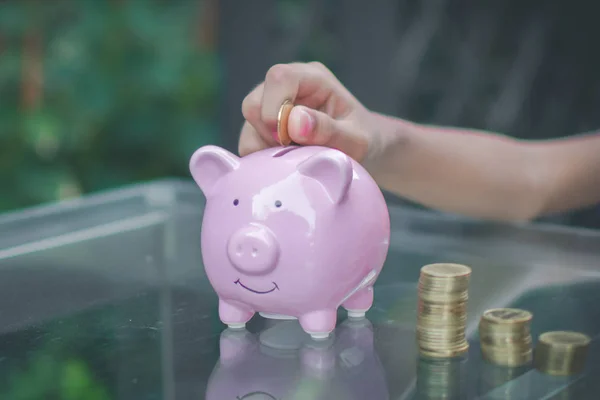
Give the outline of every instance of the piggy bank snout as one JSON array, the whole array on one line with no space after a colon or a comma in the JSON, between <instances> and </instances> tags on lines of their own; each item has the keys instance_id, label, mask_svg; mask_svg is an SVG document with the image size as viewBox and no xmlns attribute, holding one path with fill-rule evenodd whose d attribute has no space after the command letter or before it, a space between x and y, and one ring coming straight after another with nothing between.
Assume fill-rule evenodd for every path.
<instances>
[{"instance_id":1,"label":"piggy bank snout","mask_svg":"<svg viewBox=\"0 0 600 400\"><path fill-rule=\"evenodd\" d=\"M277 263L279 256L279 246L273 234L268 228L261 226L249 226L238 230L230 237L228 245L228 256L234 267L245 274L256 275L266 274L274 269Z\"/></svg>"}]
</instances>

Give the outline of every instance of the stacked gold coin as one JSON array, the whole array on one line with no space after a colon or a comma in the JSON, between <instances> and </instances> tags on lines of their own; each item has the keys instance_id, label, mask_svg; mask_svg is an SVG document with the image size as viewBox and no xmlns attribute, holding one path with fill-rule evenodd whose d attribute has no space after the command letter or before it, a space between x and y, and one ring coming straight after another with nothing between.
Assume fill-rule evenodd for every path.
<instances>
[{"instance_id":1,"label":"stacked gold coin","mask_svg":"<svg viewBox=\"0 0 600 400\"><path fill-rule=\"evenodd\" d=\"M518 367L529 363L532 358L532 341L530 331L530 323L532 319L532 314L525 310L510 308L499 308L486 311L481 318L479 325L479 332L482 356L487 361L494 364L509 367Z\"/></svg>"},{"instance_id":2,"label":"stacked gold coin","mask_svg":"<svg viewBox=\"0 0 600 400\"><path fill-rule=\"evenodd\" d=\"M580 373L584 369L591 338L583 333L564 331L556 331L554 332L547 332L540 335L535 351L534 360L535 367L542 372L551 375L567 376Z\"/></svg>"},{"instance_id":3,"label":"stacked gold coin","mask_svg":"<svg viewBox=\"0 0 600 400\"><path fill-rule=\"evenodd\" d=\"M457 264L432 264L424 266L421 270L418 289L417 340L421 356L436 358L447 358L459 356L467 352L469 347L465 334L467 315L468 287L471 271L469 267Z\"/></svg>"}]
</instances>

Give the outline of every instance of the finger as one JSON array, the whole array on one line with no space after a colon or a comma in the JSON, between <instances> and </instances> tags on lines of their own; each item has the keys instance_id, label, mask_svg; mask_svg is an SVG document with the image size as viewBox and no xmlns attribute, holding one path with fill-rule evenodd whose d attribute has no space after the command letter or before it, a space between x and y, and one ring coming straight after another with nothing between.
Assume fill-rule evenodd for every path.
<instances>
[{"instance_id":1,"label":"finger","mask_svg":"<svg viewBox=\"0 0 600 400\"><path fill-rule=\"evenodd\" d=\"M246 121L243 126L240 135L238 146L238 152L241 157L245 156L252 153L266 148L271 147L248 121Z\"/></svg>"},{"instance_id":2,"label":"finger","mask_svg":"<svg viewBox=\"0 0 600 400\"><path fill-rule=\"evenodd\" d=\"M279 64L270 68L266 75L262 98L261 119L266 126L272 129L276 127L278 113L282 103L287 100L294 102L298 97L307 102L311 95L318 95L319 100L323 102L330 96L333 90L334 80L322 70L313 65L305 64ZM318 108L313 99L311 106Z\"/></svg>"},{"instance_id":3,"label":"finger","mask_svg":"<svg viewBox=\"0 0 600 400\"><path fill-rule=\"evenodd\" d=\"M360 162L366 154L368 143L366 134L351 121L337 120L322 112L302 106L295 106L291 111L288 122L288 131L291 139L298 144L307 145L318 145L338 149Z\"/></svg>"},{"instance_id":4,"label":"finger","mask_svg":"<svg viewBox=\"0 0 600 400\"><path fill-rule=\"evenodd\" d=\"M274 145L278 144L278 138L276 129L269 129L262 120L261 113L263 93L265 84L264 82L259 85L246 96L242 102L242 113L246 121L250 123L254 130L267 144ZM243 133L245 125L242 130Z\"/></svg>"}]
</instances>

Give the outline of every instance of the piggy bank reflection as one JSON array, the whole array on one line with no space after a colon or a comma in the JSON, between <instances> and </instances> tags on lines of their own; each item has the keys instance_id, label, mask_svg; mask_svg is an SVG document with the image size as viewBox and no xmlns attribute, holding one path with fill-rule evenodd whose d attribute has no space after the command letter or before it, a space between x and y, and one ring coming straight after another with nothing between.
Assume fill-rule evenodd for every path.
<instances>
[{"instance_id":1,"label":"piggy bank reflection","mask_svg":"<svg viewBox=\"0 0 600 400\"><path fill-rule=\"evenodd\" d=\"M304 400L388 400L389 396L383 368L374 350L372 325L366 318L360 319L349 319L343 322L331 337L324 341L314 341L301 328L296 321L279 321L272 327L257 335L251 333L244 329L228 329L223 332L220 339L221 356L209 379L205 399L210 400L281 400L285 399Z\"/></svg>"},{"instance_id":2,"label":"piggy bank reflection","mask_svg":"<svg viewBox=\"0 0 600 400\"><path fill-rule=\"evenodd\" d=\"M206 197L201 236L202 256L207 276L218 296L220 320L232 328L243 328L257 311L266 318L285 319L298 319L304 330L316 339L327 338L336 325L337 309L341 304L354 318L363 316L373 303L373 286L384 264L389 246L390 222L387 204L377 184L362 166L340 151L316 146L275 148L266 149L241 158L219 147L205 146L195 151L190 160L190 172Z\"/></svg>"}]
</instances>

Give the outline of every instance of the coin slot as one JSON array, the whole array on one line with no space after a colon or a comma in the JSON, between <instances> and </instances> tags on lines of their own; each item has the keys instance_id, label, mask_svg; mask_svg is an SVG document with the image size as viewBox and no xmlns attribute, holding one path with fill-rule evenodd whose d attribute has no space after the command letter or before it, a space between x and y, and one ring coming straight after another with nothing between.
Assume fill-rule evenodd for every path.
<instances>
[{"instance_id":1,"label":"coin slot","mask_svg":"<svg viewBox=\"0 0 600 400\"><path fill-rule=\"evenodd\" d=\"M287 146L283 148L281 148L279 149L272 154L272 157L275 158L281 157L290 152L294 150L299 149L299 146Z\"/></svg>"}]
</instances>

